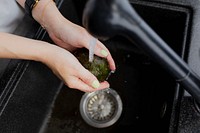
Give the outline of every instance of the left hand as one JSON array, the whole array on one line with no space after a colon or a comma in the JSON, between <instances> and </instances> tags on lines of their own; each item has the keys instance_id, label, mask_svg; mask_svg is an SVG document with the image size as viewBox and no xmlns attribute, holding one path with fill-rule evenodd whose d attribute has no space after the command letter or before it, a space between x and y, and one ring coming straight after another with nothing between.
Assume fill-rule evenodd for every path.
<instances>
[{"instance_id":1,"label":"left hand","mask_svg":"<svg viewBox=\"0 0 200 133\"><path fill-rule=\"evenodd\" d=\"M84 47L88 49L89 49L89 46L93 38L84 28L71 22L64 18L62 18L60 23L58 23L51 27L48 31L49 35L54 42L61 47L67 49L67 50L72 52L73 51L77 48L81 48ZM110 69L114 71L116 69L114 61L109 51L104 45L104 44L97 40L95 47L94 52L97 56L102 57L107 59L109 63ZM103 54L102 52L103 50Z\"/></svg>"},{"instance_id":2,"label":"left hand","mask_svg":"<svg viewBox=\"0 0 200 133\"><path fill-rule=\"evenodd\" d=\"M71 52L77 48L81 48L84 47L88 49L89 49L89 45L93 38L84 28L67 20L60 12L53 1L51 0L41 0L37 5L32 11L33 18L37 21L43 26L44 26L52 40L59 46L66 49ZM113 71L116 69L114 60L113 59L108 49L99 41L98 40L96 46L94 50L94 54L96 55L107 59L111 70Z\"/></svg>"}]
</instances>

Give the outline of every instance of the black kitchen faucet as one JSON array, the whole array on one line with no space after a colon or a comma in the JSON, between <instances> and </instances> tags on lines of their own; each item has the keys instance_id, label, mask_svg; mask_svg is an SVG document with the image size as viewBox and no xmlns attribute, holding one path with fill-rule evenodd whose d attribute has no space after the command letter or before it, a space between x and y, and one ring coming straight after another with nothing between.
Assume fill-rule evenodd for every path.
<instances>
[{"instance_id":1,"label":"black kitchen faucet","mask_svg":"<svg viewBox=\"0 0 200 133\"><path fill-rule=\"evenodd\" d=\"M196 73L191 70L186 62L170 48L166 42L146 23L134 9L130 4L128 0L89 0L86 5L83 14L83 25L88 31L90 33L97 38L104 40L112 37L116 35L121 35L127 38L132 42L137 45L137 47L143 50L150 57L164 68L168 72L174 77L177 82L184 87L184 89L188 91L199 104L200 102L200 77Z\"/></svg>"}]
</instances>

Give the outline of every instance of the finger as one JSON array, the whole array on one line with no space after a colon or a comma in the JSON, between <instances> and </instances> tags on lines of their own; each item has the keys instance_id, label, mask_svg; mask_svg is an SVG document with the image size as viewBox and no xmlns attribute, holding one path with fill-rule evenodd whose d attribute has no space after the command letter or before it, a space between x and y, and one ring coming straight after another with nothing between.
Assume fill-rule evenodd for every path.
<instances>
[{"instance_id":1,"label":"finger","mask_svg":"<svg viewBox=\"0 0 200 133\"><path fill-rule=\"evenodd\" d=\"M87 44L86 48L89 49L90 49L91 45L95 47L93 47L94 49L94 54L99 56L100 57L106 58L110 53L108 49L105 47L103 43L102 43L97 39L93 37L91 37L88 44Z\"/></svg>"},{"instance_id":2,"label":"finger","mask_svg":"<svg viewBox=\"0 0 200 133\"><path fill-rule=\"evenodd\" d=\"M99 82L95 76L90 72L87 70L86 70L84 74L83 72L79 75L82 75L79 77L83 77L80 79L85 83L87 84L94 89L98 90L108 88L110 86L108 82L106 81L99 83Z\"/></svg>"},{"instance_id":3,"label":"finger","mask_svg":"<svg viewBox=\"0 0 200 133\"><path fill-rule=\"evenodd\" d=\"M109 87L108 81L107 83L106 81L101 83L99 88L96 89L88 85L80 79L78 78L75 78L71 79L71 81L69 81L71 85L68 85L68 87L75 89L77 89L84 92L91 92L104 89L106 88L110 88Z\"/></svg>"},{"instance_id":4,"label":"finger","mask_svg":"<svg viewBox=\"0 0 200 133\"><path fill-rule=\"evenodd\" d=\"M113 71L117 70L116 69L115 63L111 55L108 55L107 58L109 65L110 69Z\"/></svg>"},{"instance_id":5,"label":"finger","mask_svg":"<svg viewBox=\"0 0 200 133\"><path fill-rule=\"evenodd\" d=\"M94 46L94 54L100 57L105 58L108 60L109 66L112 71L115 71L116 68L115 63L112 57L110 52L109 51L105 46L103 43L102 43L97 39L91 36L90 39L89 43L85 46L87 47L85 48L90 49L91 45Z\"/></svg>"},{"instance_id":6,"label":"finger","mask_svg":"<svg viewBox=\"0 0 200 133\"><path fill-rule=\"evenodd\" d=\"M94 54L100 57L105 58L106 58L109 64L111 70L114 71L115 71L116 68L115 63L110 52L109 51L100 41L97 41L97 42L94 53L96 53Z\"/></svg>"},{"instance_id":7,"label":"finger","mask_svg":"<svg viewBox=\"0 0 200 133\"><path fill-rule=\"evenodd\" d=\"M78 73L77 77L78 77L85 83L96 89L100 87L100 84L97 78L88 70L84 68L82 68Z\"/></svg>"},{"instance_id":8,"label":"finger","mask_svg":"<svg viewBox=\"0 0 200 133\"><path fill-rule=\"evenodd\" d=\"M102 83L101 81L100 86L97 90L106 89L104 88L109 88L110 86L110 84L106 81L103 82Z\"/></svg>"},{"instance_id":9,"label":"finger","mask_svg":"<svg viewBox=\"0 0 200 133\"><path fill-rule=\"evenodd\" d=\"M72 79L70 80L72 81L69 81L71 85L68 85L68 87L72 88L77 89L84 92L91 92L96 90L92 87L88 85L84 82L78 78L74 78Z\"/></svg>"}]
</instances>

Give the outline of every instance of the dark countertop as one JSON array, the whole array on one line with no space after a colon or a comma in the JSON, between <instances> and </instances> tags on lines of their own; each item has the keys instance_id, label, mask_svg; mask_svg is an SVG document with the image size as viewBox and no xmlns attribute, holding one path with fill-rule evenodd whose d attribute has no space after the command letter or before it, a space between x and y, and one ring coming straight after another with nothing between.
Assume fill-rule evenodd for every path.
<instances>
[{"instance_id":1,"label":"dark countertop","mask_svg":"<svg viewBox=\"0 0 200 133\"><path fill-rule=\"evenodd\" d=\"M1 69L0 90L0 132L3 133L33 133L40 132L50 110L53 102L56 95L59 91L63 84L52 72L52 71L43 64L38 62L25 60L12 60L2 59L1 63L6 63L6 65L2 65ZM37 39L42 39L42 35L46 33L38 24L38 23L28 16L25 16L22 23L19 26L14 33L14 34L30 38ZM63 1L58 1L57 5L59 6Z\"/></svg>"}]
</instances>

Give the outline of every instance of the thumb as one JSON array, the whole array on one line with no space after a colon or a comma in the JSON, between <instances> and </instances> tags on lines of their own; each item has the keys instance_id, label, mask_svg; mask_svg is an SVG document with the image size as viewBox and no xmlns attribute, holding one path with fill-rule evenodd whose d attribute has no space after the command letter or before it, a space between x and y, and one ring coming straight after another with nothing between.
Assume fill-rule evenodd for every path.
<instances>
[{"instance_id":1,"label":"thumb","mask_svg":"<svg viewBox=\"0 0 200 133\"><path fill-rule=\"evenodd\" d=\"M84 68L81 72L80 70L79 76L83 82L87 84L95 89L98 89L100 87L100 83L96 77L88 70Z\"/></svg>"}]
</instances>

